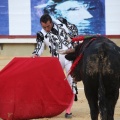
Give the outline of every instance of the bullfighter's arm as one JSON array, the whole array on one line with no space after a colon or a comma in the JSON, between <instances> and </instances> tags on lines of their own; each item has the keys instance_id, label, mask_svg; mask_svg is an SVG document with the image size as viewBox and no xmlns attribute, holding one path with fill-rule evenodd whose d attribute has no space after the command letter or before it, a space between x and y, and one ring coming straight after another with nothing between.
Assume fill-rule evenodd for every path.
<instances>
[{"instance_id":1,"label":"bullfighter's arm","mask_svg":"<svg viewBox=\"0 0 120 120\"><path fill-rule=\"evenodd\" d=\"M71 43L74 48L78 43L79 42L73 41L70 39L74 37L77 36L78 36L78 30L77 26L69 22L64 18L63 17L59 17L58 20L62 23L68 28L69 32L68 31L69 38L68 36L69 39L67 41Z\"/></svg>"},{"instance_id":2,"label":"bullfighter's arm","mask_svg":"<svg viewBox=\"0 0 120 120\"><path fill-rule=\"evenodd\" d=\"M67 21L65 18L59 17L58 19L61 23L65 24L68 29L69 29L70 33L68 33L71 38L77 36L78 34L78 30L76 26L76 25L73 24Z\"/></svg>"},{"instance_id":3,"label":"bullfighter's arm","mask_svg":"<svg viewBox=\"0 0 120 120\"><path fill-rule=\"evenodd\" d=\"M69 48L71 49L63 50L58 50L57 52L60 54L66 54L75 52L75 48Z\"/></svg>"},{"instance_id":4,"label":"bullfighter's arm","mask_svg":"<svg viewBox=\"0 0 120 120\"><path fill-rule=\"evenodd\" d=\"M43 53L44 49L44 44L43 39L44 41L44 37L42 33L43 32L37 32L37 35L36 40L37 44L32 54L33 54L33 57L39 56Z\"/></svg>"}]
</instances>

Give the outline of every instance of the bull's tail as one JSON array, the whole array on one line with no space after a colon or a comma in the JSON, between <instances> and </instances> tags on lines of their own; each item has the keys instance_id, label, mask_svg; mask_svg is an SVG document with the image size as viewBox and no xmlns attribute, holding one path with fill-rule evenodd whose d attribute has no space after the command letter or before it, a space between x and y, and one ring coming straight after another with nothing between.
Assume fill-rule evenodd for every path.
<instances>
[{"instance_id":1,"label":"bull's tail","mask_svg":"<svg viewBox=\"0 0 120 120\"><path fill-rule=\"evenodd\" d=\"M99 104L98 102L99 106L99 109L101 120L107 120L107 109L105 95L105 90L103 82L103 66L104 68L103 64L104 66L103 62L104 64L104 59L106 55L105 56L106 52L105 49L105 45L103 44L99 50L98 52L99 62L99 67L98 65L99 72L98 70L99 76L99 83L98 94L98 98Z\"/></svg>"}]
</instances>

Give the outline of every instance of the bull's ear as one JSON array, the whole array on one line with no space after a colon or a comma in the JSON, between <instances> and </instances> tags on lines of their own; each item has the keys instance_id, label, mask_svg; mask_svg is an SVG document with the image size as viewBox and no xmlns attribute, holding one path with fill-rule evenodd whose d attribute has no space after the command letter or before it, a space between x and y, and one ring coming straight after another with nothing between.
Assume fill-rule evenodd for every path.
<instances>
[{"instance_id":1,"label":"bull's ear","mask_svg":"<svg viewBox=\"0 0 120 120\"><path fill-rule=\"evenodd\" d=\"M76 57L75 58L75 53L68 53L70 54L66 54L65 57L66 59L70 61L74 61Z\"/></svg>"}]
</instances>

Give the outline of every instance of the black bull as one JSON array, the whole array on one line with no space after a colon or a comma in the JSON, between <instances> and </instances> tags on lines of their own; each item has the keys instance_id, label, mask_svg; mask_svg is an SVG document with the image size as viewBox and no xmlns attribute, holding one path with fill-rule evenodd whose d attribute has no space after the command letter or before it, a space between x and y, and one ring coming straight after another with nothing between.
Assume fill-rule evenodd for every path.
<instances>
[{"instance_id":1,"label":"black bull","mask_svg":"<svg viewBox=\"0 0 120 120\"><path fill-rule=\"evenodd\" d=\"M84 90L90 109L91 119L94 120L98 120L98 114L100 113L101 120L114 120L114 114L115 106L117 102L119 95L120 75L120 48L113 42L105 37L99 36L100 37L96 37L85 39L81 45L79 45L75 48L75 52L66 54L66 59L73 61L74 64L75 59L81 54L83 55L81 59L79 60L72 73L71 74L75 81L81 81L82 79L84 86Z\"/></svg>"}]
</instances>

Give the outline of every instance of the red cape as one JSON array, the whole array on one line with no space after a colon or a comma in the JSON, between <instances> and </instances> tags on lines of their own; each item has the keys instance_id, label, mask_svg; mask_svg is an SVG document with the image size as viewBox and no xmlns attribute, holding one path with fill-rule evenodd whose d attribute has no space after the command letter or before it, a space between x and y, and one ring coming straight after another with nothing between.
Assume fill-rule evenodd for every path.
<instances>
[{"instance_id":1,"label":"red cape","mask_svg":"<svg viewBox=\"0 0 120 120\"><path fill-rule=\"evenodd\" d=\"M57 115L64 111L68 106L72 98L73 93L66 79L65 81L65 75L60 64L58 59L57 58L47 57L41 57L39 58L15 58L4 68L0 71L0 118L9 120L30 119L35 118L52 117Z\"/></svg>"}]
</instances>

